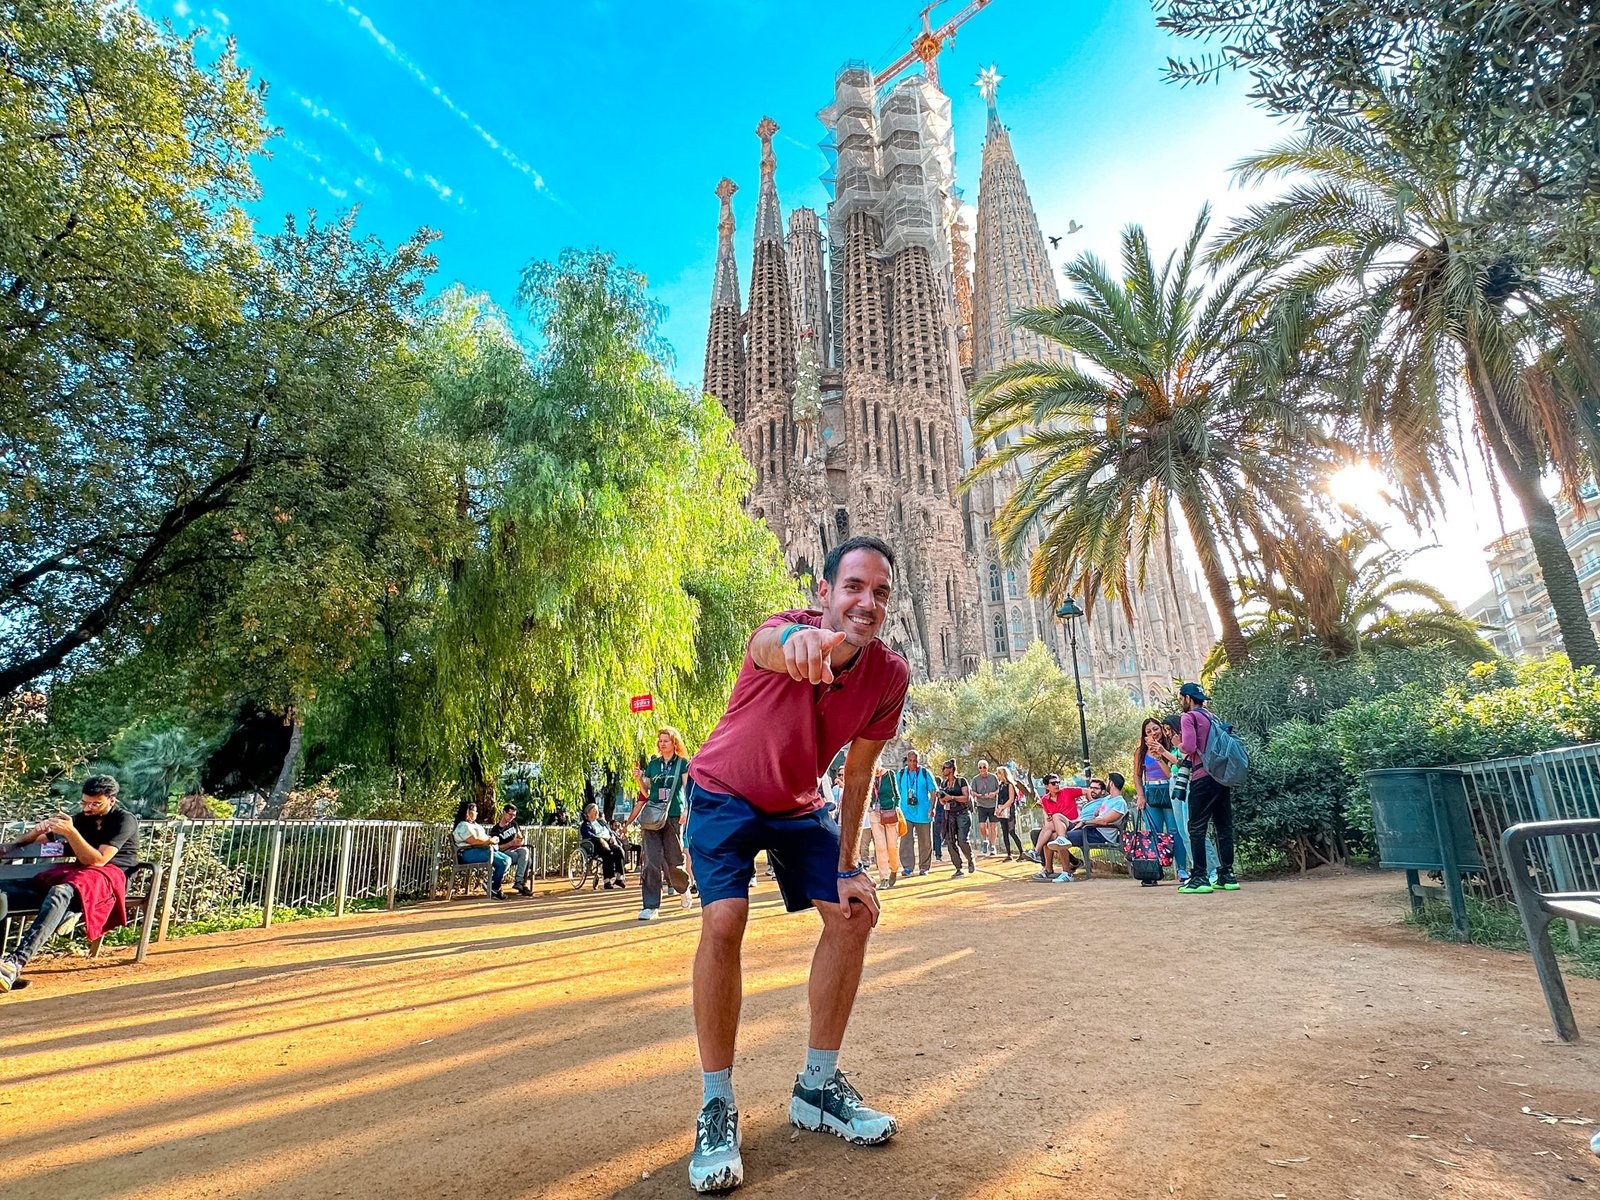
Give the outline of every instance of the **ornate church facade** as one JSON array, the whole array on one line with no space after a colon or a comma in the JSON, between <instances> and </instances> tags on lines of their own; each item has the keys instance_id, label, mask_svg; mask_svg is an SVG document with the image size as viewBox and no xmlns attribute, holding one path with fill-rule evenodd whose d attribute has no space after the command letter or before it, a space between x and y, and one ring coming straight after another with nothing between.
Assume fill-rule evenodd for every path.
<instances>
[{"instance_id":1,"label":"ornate church facade","mask_svg":"<svg viewBox=\"0 0 1600 1200\"><path fill-rule=\"evenodd\" d=\"M836 75L833 102L819 114L829 133L831 200L824 215L796 207L784 225L777 189L772 120L757 126L762 152L747 306L742 303L734 249L733 180L719 182L719 239L705 360L704 389L725 405L755 476L747 504L772 529L797 575L816 578L828 548L854 533L881 535L897 550L897 588L883 636L921 679L956 678L985 660L1012 661L1041 639L1067 664L1067 644L1050 602L1028 596L1026 562L1004 562L991 531L994 517L1019 482L1016 474L987 477L967 494L958 485L983 448L973 446L967 388L977 376L1013 360L1059 355L1059 349L1011 326L1016 309L1060 302L1038 223L995 103L995 72L980 79L990 109L979 190L975 250L960 215L949 99L924 75L910 75L880 95L866 66L850 63ZM1185 570L1171 580L1152 571L1151 584L1133 597L1134 622L1126 622L1118 604L1100 603L1077 639L1087 678L1124 687L1141 703L1179 677L1192 678L1213 641L1206 608Z\"/></svg>"}]
</instances>

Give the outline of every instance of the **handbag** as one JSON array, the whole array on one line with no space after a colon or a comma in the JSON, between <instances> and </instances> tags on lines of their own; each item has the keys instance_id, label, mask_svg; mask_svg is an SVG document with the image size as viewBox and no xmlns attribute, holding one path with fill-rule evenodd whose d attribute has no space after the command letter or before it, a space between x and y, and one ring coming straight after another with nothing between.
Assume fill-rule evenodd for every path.
<instances>
[{"instance_id":1,"label":"handbag","mask_svg":"<svg viewBox=\"0 0 1600 1200\"><path fill-rule=\"evenodd\" d=\"M1157 834L1150 829L1145 813L1140 809L1136 814L1133 827L1123 837L1123 851L1132 878L1141 882L1160 880L1164 867L1173 863L1174 847L1172 835L1164 832Z\"/></svg>"},{"instance_id":2,"label":"handbag","mask_svg":"<svg viewBox=\"0 0 1600 1200\"><path fill-rule=\"evenodd\" d=\"M670 785L658 785L642 807L637 823L641 829L648 831L657 831L662 829L668 824L671 799L679 787L685 767L681 756L679 756ZM666 793L665 799L660 796L662 792Z\"/></svg>"}]
</instances>

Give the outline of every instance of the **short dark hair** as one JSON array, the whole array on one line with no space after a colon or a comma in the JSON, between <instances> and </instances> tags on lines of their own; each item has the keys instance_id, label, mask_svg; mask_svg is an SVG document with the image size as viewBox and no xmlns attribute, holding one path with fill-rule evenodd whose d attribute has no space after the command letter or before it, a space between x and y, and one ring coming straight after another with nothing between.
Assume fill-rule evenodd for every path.
<instances>
[{"instance_id":1,"label":"short dark hair","mask_svg":"<svg viewBox=\"0 0 1600 1200\"><path fill-rule=\"evenodd\" d=\"M956 769L957 765L956 760L952 758L944 761L941 766L941 769Z\"/></svg>"},{"instance_id":2,"label":"short dark hair","mask_svg":"<svg viewBox=\"0 0 1600 1200\"><path fill-rule=\"evenodd\" d=\"M837 582L838 571L843 558L850 553L857 550L867 550L880 554L888 563L892 571L896 562L893 552L887 543L878 537L867 535L859 535L848 538L832 548L825 557L823 568L823 579L831 585Z\"/></svg>"},{"instance_id":3,"label":"short dark hair","mask_svg":"<svg viewBox=\"0 0 1600 1200\"><path fill-rule=\"evenodd\" d=\"M108 774L95 774L85 779L82 786L82 795L104 795L116 797L120 789L116 778Z\"/></svg>"},{"instance_id":4,"label":"short dark hair","mask_svg":"<svg viewBox=\"0 0 1600 1200\"><path fill-rule=\"evenodd\" d=\"M1125 785L1126 779L1123 774L1116 772L1109 772L1107 777L1112 789L1117 791L1121 791Z\"/></svg>"}]
</instances>

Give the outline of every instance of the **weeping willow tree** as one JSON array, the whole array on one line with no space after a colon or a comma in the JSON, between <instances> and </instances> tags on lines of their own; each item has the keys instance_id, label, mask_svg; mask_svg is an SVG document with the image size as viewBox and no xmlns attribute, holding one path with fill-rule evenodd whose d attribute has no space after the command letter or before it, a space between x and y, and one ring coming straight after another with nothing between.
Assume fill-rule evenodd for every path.
<instances>
[{"instance_id":1,"label":"weeping willow tree","mask_svg":"<svg viewBox=\"0 0 1600 1200\"><path fill-rule=\"evenodd\" d=\"M548 783L574 783L591 761L622 761L651 743L658 723L674 723L696 742L719 716L751 626L796 597L770 532L741 509L749 474L718 404L675 385L658 332L660 310L647 296L643 278L604 254L567 252L557 262L533 262L524 273L519 294L538 340L530 353L520 346L503 314L458 292L445 296L420 350L432 368L430 424L457 449L456 506L467 535L439 577L426 726L431 770L485 796L506 763L520 759L538 762ZM655 713L632 713L628 698L646 691L655 695Z\"/></svg>"}]
</instances>

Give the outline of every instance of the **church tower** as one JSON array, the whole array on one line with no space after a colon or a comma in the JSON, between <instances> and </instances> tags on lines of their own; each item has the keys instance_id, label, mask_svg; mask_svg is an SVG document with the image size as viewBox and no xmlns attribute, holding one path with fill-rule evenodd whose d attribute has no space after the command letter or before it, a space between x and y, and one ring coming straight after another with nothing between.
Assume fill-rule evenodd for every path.
<instances>
[{"instance_id":1,"label":"church tower","mask_svg":"<svg viewBox=\"0 0 1600 1200\"><path fill-rule=\"evenodd\" d=\"M749 503L753 514L766 518L781 544L786 544L785 512L788 504L788 464L794 452L791 402L797 364L793 300L775 176L776 163L771 140L779 127L769 117L762 120L756 130L761 142L760 183L757 203L746 329L744 450L757 472Z\"/></svg>"},{"instance_id":2,"label":"church tower","mask_svg":"<svg viewBox=\"0 0 1600 1200\"><path fill-rule=\"evenodd\" d=\"M1021 309L1059 305L1060 298L1037 219L1007 131L997 114L996 89L1002 77L992 65L976 81L987 103L988 115L980 181L973 287L973 367L978 376L1018 360L1068 361L1058 344L1013 326L1014 315ZM1079 643L1087 642L1088 676L1097 684L1116 683L1142 703L1170 687L1173 678L1194 678L1213 640L1206 607L1181 565L1169 579L1165 564L1152 564L1146 586L1129 596L1135 619L1130 625L1120 605L1097 596ZM1021 460L1000 473L985 477L971 492L986 656L992 659L1018 658L1037 637L1046 640L1061 657L1067 649L1050 605L1028 597L1028 562L1038 544L1038 533L1030 534L1022 562L1004 562L992 530L994 517L1018 488L1026 462Z\"/></svg>"},{"instance_id":3,"label":"church tower","mask_svg":"<svg viewBox=\"0 0 1600 1200\"><path fill-rule=\"evenodd\" d=\"M715 189L720 205L718 245L703 380L703 392L717 398L736 425L742 426L745 418L744 403L745 369L741 303L733 241L735 225L730 202L738 187L731 179L723 178Z\"/></svg>"}]
</instances>

